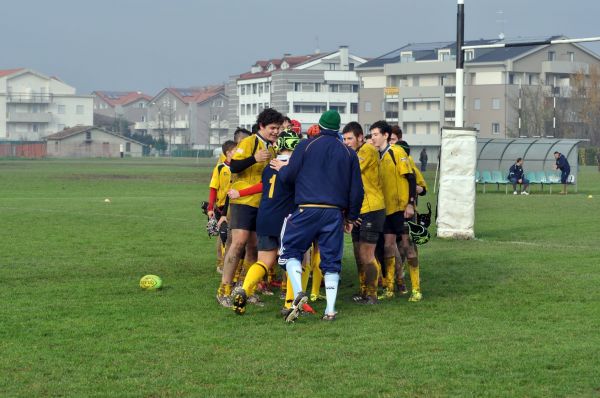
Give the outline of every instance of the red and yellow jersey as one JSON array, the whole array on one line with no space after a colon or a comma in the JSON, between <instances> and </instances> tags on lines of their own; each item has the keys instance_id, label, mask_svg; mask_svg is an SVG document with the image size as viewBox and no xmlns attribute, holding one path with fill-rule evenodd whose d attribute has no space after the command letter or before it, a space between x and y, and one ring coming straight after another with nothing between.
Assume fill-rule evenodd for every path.
<instances>
[{"instance_id":1,"label":"red and yellow jersey","mask_svg":"<svg viewBox=\"0 0 600 398\"><path fill-rule=\"evenodd\" d=\"M379 160L379 152L373 145L366 143L360 147L357 151L364 191L364 197L360 213L362 214L370 212L384 209L385 205L380 175Z\"/></svg>"},{"instance_id":2,"label":"red and yellow jersey","mask_svg":"<svg viewBox=\"0 0 600 398\"><path fill-rule=\"evenodd\" d=\"M416 185L420 186L428 190L427 184L420 170L416 165L413 158L409 154L409 161L412 169L415 175L416 181Z\"/></svg>"},{"instance_id":3,"label":"red and yellow jersey","mask_svg":"<svg viewBox=\"0 0 600 398\"><path fill-rule=\"evenodd\" d=\"M224 206L227 194L231 186L231 172L228 164L222 163L216 166L213 171L212 176L210 183L210 188L214 188L217 192L216 206L220 207Z\"/></svg>"},{"instance_id":4,"label":"red and yellow jersey","mask_svg":"<svg viewBox=\"0 0 600 398\"><path fill-rule=\"evenodd\" d=\"M400 211L404 211L408 203L409 197L409 188L408 181L405 177L406 174L411 174L412 170L408 156L402 147L395 145L391 145L380 156L380 173L385 206L386 216Z\"/></svg>"},{"instance_id":5,"label":"red and yellow jersey","mask_svg":"<svg viewBox=\"0 0 600 398\"><path fill-rule=\"evenodd\" d=\"M273 146L256 134L249 137L244 138L239 144L233 156L232 160L242 160L254 155L258 150L267 149L271 154L271 158L275 158L276 152ZM268 166L268 161L256 163L239 173L232 173L232 188L239 190L261 182L262 173L264 168ZM261 197L261 193L247 196L231 200L231 204L242 204L254 207L259 207Z\"/></svg>"}]
</instances>

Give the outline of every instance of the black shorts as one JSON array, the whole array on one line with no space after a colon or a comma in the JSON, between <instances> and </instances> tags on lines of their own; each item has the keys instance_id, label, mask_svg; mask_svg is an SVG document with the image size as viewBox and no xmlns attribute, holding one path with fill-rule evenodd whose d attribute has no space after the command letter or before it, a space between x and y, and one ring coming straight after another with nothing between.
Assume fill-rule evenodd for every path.
<instances>
[{"instance_id":1,"label":"black shorts","mask_svg":"<svg viewBox=\"0 0 600 398\"><path fill-rule=\"evenodd\" d=\"M372 244L376 244L380 235L383 231L386 218L384 209L365 213L360 215L362 222L359 227L354 227L352 231L352 242L360 242Z\"/></svg>"},{"instance_id":2,"label":"black shorts","mask_svg":"<svg viewBox=\"0 0 600 398\"><path fill-rule=\"evenodd\" d=\"M403 233L405 224L404 215L404 211L400 211L386 216L384 227L384 234L393 234L400 235Z\"/></svg>"},{"instance_id":3,"label":"black shorts","mask_svg":"<svg viewBox=\"0 0 600 398\"><path fill-rule=\"evenodd\" d=\"M239 204L231 204L229 210L229 225L230 229L238 229L250 231L256 231L256 222L257 218L258 208L247 205Z\"/></svg>"},{"instance_id":4,"label":"black shorts","mask_svg":"<svg viewBox=\"0 0 600 398\"><path fill-rule=\"evenodd\" d=\"M257 240L257 251L270 251L279 248L280 244L280 238L276 236L262 235L258 235Z\"/></svg>"}]
</instances>

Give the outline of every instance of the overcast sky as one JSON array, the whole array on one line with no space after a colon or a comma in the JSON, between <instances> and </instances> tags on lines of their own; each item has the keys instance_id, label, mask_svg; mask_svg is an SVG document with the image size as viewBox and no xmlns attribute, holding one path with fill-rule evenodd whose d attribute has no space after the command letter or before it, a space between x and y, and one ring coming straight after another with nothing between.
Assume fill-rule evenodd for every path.
<instances>
[{"instance_id":1,"label":"overcast sky","mask_svg":"<svg viewBox=\"0 0 600 398\"><path fill-rule=\"evenodd\" d=\"M27 67L48 75L57 76L84 94L96 90L140 90L153 95L166 86L187 87L225 82L229 76L247 71L256 60L280 57L285 53L306 54L314 52L318 45L322 52L333 51L343 44L349 45L351 53L365 57L375 57L411 42L454 40L456 27L456 0L368 0L364 1L334 0L101 0L31 0L2 2L0 69ZM571 0L567 2L555 0L465 0L467 39L496 37L504 29L507 38L548 36L558 34L574 37L600 36L600 2L591 0ZM600 54L600 43L587 46Z\"/></svg>"}]
</instances>

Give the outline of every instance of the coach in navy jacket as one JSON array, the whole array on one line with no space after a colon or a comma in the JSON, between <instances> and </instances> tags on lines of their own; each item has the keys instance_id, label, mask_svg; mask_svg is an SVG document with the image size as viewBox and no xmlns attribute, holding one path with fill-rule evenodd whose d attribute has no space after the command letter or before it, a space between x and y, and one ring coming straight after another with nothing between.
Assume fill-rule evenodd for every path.
<instances>
[{"instance_id":1,"label":"coach in navy jacket","mask_svg":"<svg viewBox=\"0 0 600 398\"><path fill-rule=\"evenodd\" d=\"M290 312L286 317L287 322L296 320L300 307L306 302L306 294L302 291L301 276L302 272L301 261L305 252L315 240L318 245L321 256L320 267L324 275L327 303L323 320L334 320L336 315L335 306L343 253L344 231L351 232L354 223L359 216L364 194L358 158L355 152L343 144L339 134L340 116L336 111L331 110L324 113L319 120L320 133L313 138L303 141L295 148L288 165L281 167L278 176L281 181L295 186L295 202L298 208L286 221L283 228L280 252L280 263L287 271L294 293L295 299Z\"/></svg>"}]
</instances>

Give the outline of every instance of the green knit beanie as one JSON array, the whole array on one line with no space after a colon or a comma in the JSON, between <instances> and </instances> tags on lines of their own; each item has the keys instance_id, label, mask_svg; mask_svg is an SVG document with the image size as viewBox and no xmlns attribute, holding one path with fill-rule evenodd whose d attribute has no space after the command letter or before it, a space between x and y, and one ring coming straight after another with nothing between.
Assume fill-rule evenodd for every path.
<instances>
[{"instance_id":1,"label":"green knit beanie","mask_svg":"<svg viewBox=\"0 0 600 398\"><path fill-rule=\"evenodd\" d=\"M328 110L322 114L319 120L319 126L324 129L339 131L341 122L339 113L334 110Z\"/></svg>"}]
</instances>

